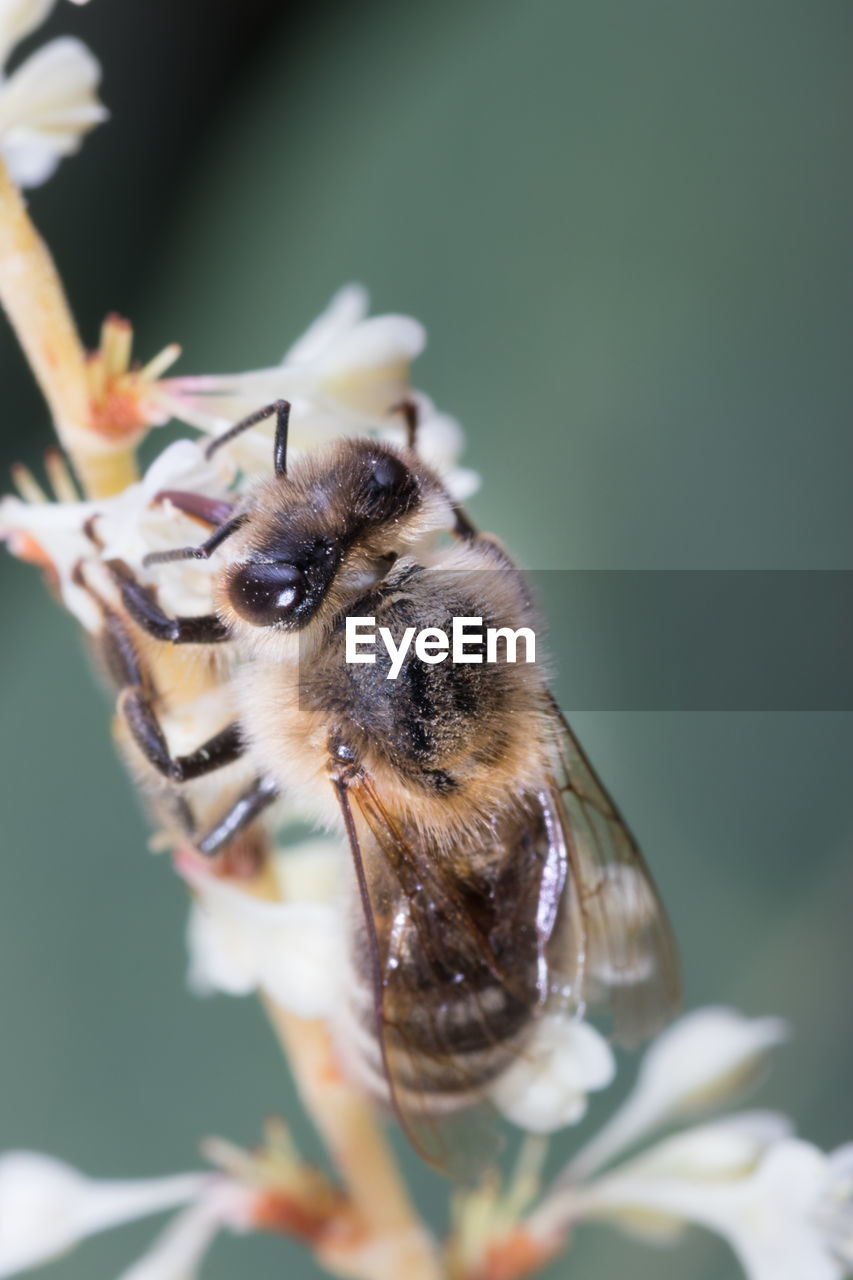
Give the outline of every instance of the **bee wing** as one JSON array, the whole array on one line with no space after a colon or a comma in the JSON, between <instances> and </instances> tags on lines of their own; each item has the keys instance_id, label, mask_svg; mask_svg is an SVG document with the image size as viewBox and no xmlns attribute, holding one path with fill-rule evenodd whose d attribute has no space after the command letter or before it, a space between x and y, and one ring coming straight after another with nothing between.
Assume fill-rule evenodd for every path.
<instances>
[{"instance_id":1,"label":"bee wing","mask_svg":"<svg viewBox=\"0 0 853 1280\"><path fill-rule=\"evenodd\" d=\"M563 954L552 966L552 981L573 993L572 998L583 1006L609 1005L615 1039L632 1046L654 1033L676 1009L680 994L679 958L670 923L637 843L556 704L549 713L556 763L552 795L554 815L562 830L569 868L569 903L573 924L564 931L566 944Z\"/></svg>"},{"instance_id":2,"label":"bee wing","mask_svg":"<svg viewBox=\"0 0 853 1280\"><path fill-rule=\"evenodd\" d=\"M467 877L447 864L447 854L403 834L368 778L355 781L348 793L354 802L348 827L366 922L366 953L356 957L356 968L372 971L373 1071L383 1076L397 1117L416 1150L429 1163L466 1181L495 1158L500 1141L496 1113L484 1100L489 1084L519 1055L534 1018L546 1005L548 990L546 956L559 915L566 871L562 853L555 855L541 808L532 803L530 815L516 817L513 843L500 838L483 852L482 875Z\"/></svg>"}]
</instances>

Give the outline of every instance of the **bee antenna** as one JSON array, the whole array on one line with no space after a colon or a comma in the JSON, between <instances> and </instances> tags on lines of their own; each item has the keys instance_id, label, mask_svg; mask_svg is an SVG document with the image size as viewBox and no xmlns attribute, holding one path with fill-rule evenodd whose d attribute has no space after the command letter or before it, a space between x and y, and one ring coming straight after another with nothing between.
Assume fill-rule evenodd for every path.
<instances>
[{"instance_id":1,"label":"bee antenna","mask_svg":"<svg viewBox=\"0 0 853 1280\"><path fill-rule=\"evenodd\" d=\"M286 476L286 459L290 411L291 407L289 401L280 400L275 403L276 419L276 430L274 446L274 469L276 476Z\"/></svg>"},{"instance_id":2,"label":"bee antenna","mask_svg":"<svg viewBox=\"0 0 853 1280\"><path fill-rule=\"evenodd\" d=\"M274 450L274 469L277 476L286 474L286 452L289 416L291 407L288 401L280 399L246 416L211 441L205 449L205 456L208 460L222 447L247 430L275 414L276 418L276 430Z\"/></svg>"}]
</instances>

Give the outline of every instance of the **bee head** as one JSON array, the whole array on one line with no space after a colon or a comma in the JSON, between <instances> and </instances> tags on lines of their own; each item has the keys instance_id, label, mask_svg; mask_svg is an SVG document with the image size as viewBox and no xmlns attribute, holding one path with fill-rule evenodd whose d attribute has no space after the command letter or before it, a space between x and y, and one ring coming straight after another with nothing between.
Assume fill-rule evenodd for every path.
<instances>
[{"instance_id":1,"label":"bee head","mask_svg":"<svg viewBox=\"0 0 853 1280\"><path fill-rule=\"evenodd\" d=\"M374 441L361 439L340 441L332 449L298 458L287 472L257 491L247 526L247 536L240 557L229 566L225 584L227 603L239 619L253 627L297 631L321 614L344 606L382 577L394 561L435 530L451 528L453 520L451 503L439 479L412 454Z\"/></svg>"}]
</instances>

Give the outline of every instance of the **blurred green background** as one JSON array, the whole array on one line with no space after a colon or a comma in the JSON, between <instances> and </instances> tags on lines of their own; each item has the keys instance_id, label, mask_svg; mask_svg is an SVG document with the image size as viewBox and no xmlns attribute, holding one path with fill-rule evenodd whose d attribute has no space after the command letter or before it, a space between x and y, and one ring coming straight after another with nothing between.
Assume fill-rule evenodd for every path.
<instances>
[{"instance_id":1,"label":"blurred green background","mask_svg":"<svg viewBox=\"0 0 853 1280\"><path fill-rule=\"evenodd\" d=\"M105 62L103 95L114 116L30 203L55 251L88 343L108 309L133 316L141 357L179 339L187 373L272 364L342 282L360 278L372 288L375 308L415 313L431 332L415 381L466 425L469 461L485 478L473 513L538 568L833 568L850 566L853 459L851 76L853 9L847 2L556 0L318 3L307 9L269 0L127 0L60 9L51 28L82 34ZM74 627L51 603L32 570L1 560L0 1145L47 1149L100 1176L155 1174L195 1165L197 1138L212 1132L250 1143L267 1113L297 1114L292 1091L260 1012L252 1001L194 1001L183 991L185 898L164 863L145 854L146 826L108 740L108 708L94 691ZM717 1001L789 1017L796 1031L759 1100L793 1114L803 1132L827 1148L853 1137L850 919L853 902L853 720L846 714L583 713L574 723L645 846L681 936L688 1006ZM589 1227L552 1276L722 1280L737 1273L724 1247L696 1232L678 1251L661 1253ZM3 475L18 457L37 465L51 430L10 334L0 331ZM275 1240L222 1240L206 1266L211 1280L317 1275L299 1248ZM115 1276L153 1233L150 1222L97 1240L40 1274L90 1280ZM439 1218L444 1189L409 1160L420 1200ZM610 1111L607 1097L596 1100L588 1128ZM578 1138L568 1132L557 1145L564 1158Z\"/></svg>"}]
</instances>

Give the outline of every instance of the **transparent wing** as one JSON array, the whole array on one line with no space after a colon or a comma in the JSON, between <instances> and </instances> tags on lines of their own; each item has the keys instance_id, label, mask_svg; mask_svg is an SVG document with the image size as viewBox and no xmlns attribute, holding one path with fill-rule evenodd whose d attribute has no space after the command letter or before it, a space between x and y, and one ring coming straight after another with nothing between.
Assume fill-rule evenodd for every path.
<instances>
[{"instance_id":1,"label":"transparent wing","mask_svg":"<svg viewBox=\"0 0 853 1280\"><path fill-rule=\"evenodd\" d=\"M564 931L564 952L552 963L552 981L584 1007L609 1006L615 1039L632 1046L654 1033L676 1009L680 994L678 953L669 921L639 847L556 704L552 704L547 717L556 760L552 795L553 815L562 832L569 869L571 926Z\"/></svg>"},{"instance_id":2,"label":"transparent wing","mask_svg":"<svg viewBox=\"0 0 853 1280\"><path fill-rule=\"evenodd\" d=\"M538 797L526 797L487 841L461 851L456 858L405 831L391 816L368 778L353 782L347 798L352 800L350 841L357 863L367 930L356 963L362 972L372 971L372 1044L364 1054L369 1067L386 1081L390 1100L409 1139L425 1160L458 1178L468 1179L495 1158L497 1147L496 1115L482 1101L489 1086L519 1054L549 996L548 955L560 917L566 869L559 831L554 849Z\"/></svg>"}]
</instances>

